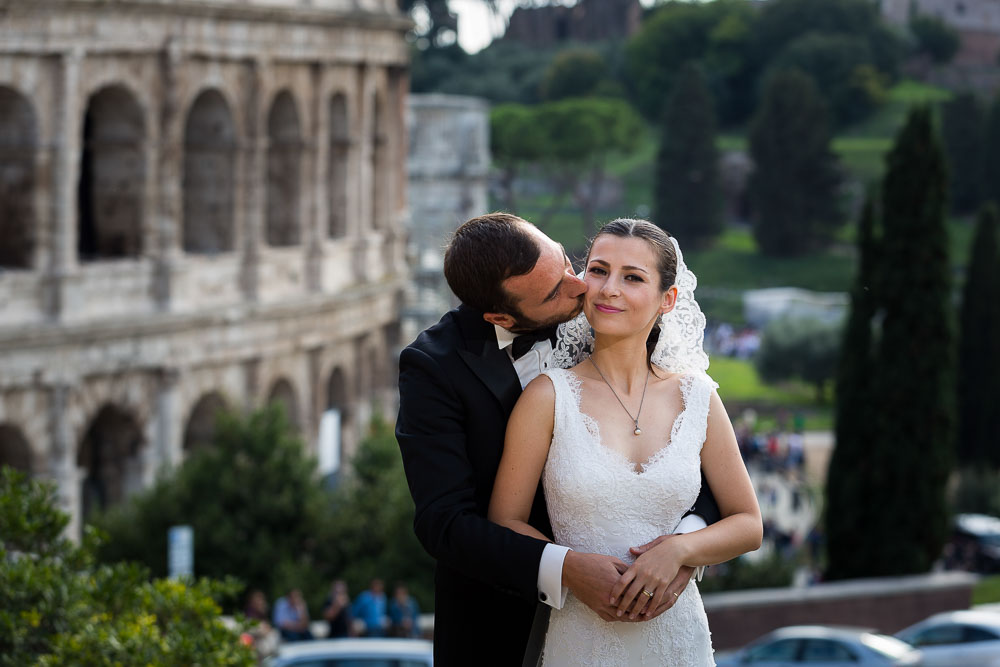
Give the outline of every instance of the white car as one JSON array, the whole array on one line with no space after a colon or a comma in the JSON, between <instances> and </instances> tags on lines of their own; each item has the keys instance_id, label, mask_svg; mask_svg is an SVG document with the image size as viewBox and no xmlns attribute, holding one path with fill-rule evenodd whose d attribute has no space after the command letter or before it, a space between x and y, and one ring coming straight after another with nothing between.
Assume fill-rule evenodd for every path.
<instances>
[{"instance_id":1,"label":"white car","mask_svg":"<svg viewBox=\"0 0 1000 667\"><path fill-rule=\"evenodd\" d=\"M761 667L795 667L801 664L808 664L814 667L847 667L903 665L912 666L922 665L919 652L902 641L864 629L821 626L788 626L768 633L734 655L718 659L718 667L739 667L743 665L753 665Z\"/></svg>"},{"instance_id":2,"label":"white car","mask_svg":"<svg viewBox=\"0 0 1000 667\"><path fill-rule=\"evenodd\" d=\"M433 645L431 641L418 639L339 639L306 641L282 644L276 655L264 663L271 667L431 667L433 663Z\"/></svg>"},{"instance_id":3,"label":"white car","mask_svg":"<svg viewBox=\"0 0 1000 667\"><path fill-rule=\"evenodd\" d=\"M964 610L938 613L897 633L897 637L920 649L926 666L957 667L966 666L987 667L1000 667L1000 613L990 611Z\"/></svg>"}]
</instances>

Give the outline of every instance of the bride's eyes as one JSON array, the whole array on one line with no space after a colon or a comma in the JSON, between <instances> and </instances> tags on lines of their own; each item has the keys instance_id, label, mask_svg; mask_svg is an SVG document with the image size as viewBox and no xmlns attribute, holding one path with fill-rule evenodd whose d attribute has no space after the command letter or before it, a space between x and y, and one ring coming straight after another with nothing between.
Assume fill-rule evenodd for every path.
<instances>
[{"instance_id":1,"label":"bride's eyes","mask_svg":"<svg viewBox=\"0 0 1000 667\"><path fill-rule=\"evenodd\" d=\"M605 276L609 273L604 268L595 265L588 268L586 273L597 276ZM645 279L639 274L630 273L625 275L625 280L635 282L645 282Z\"/></svg>"}]
</instances>

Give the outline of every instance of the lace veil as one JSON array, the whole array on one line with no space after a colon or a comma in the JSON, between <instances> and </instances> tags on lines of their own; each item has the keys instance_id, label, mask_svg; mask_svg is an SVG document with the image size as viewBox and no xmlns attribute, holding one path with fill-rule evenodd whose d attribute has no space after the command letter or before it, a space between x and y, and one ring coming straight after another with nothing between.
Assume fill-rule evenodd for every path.
<instances>
[{"instance_id":1,"label":"lace veil","mask_svg":"<svg viewBox=\"0 0 1000 667\"><path fill-rule=\"evenodd\" d=\"M660 316L660 334L651 358L651 362L672 373L683 372L706 372L710 361L703 348L706 319L694 297L697 280L694 274L687 267L676 239L670 236L677 255L677 272L675 282L678 292L676 304L671 311ZM569 368L581 362L593 350L594 334L583 312L575 318L558 326L558 339L553 354L554 365L560 368Z\"/></svg>"}]
</instances>

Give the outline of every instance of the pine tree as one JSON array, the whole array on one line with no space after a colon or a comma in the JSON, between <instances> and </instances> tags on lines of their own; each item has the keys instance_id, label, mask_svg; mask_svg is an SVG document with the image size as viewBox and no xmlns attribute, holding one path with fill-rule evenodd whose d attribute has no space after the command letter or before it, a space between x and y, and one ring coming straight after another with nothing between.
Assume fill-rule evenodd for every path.
<instances>
[{"instance_id":1,"label":"pine tree","mask_svg":"<svg viewBox=\"0 0 1000 667\"><path fill-rule=\"evenodd\" d=\"M954 337L952 331L951 283L945 217L947 172L929 107L912 110L887 157L887 168L883 186L882 233L879 252L877 305L881 328L873 370L871 463L880 482L865 499L870 509L861 533L879 537L865 545L870 576L926 572L939 555L947 534L949 518L944 489L952 467L954 443Z\"/></svg>"},{"instance_id":2,"label":"pine tree","mask_svg":"<svg viewBox=\"0 0 1000 667\"><path fill-rule=\"evenodd\" d=\"M953 212L961 214L970 213L978 207L981 201L981 189L984 123L983 112L976 96L970 92L964 92L956 96L942 106L942 138L947 156L950 176L950 199Z\"/></svg>"},{"instance_id":3,"label":"pine tree","mask_svg":"<svg viewBox=\"0 0 1000 667\"><path fill-rule=\"evenodd\" d=\"M828 564L826 576L829 580L864 576L868 573L867 550L879 543L879 536L865 533L861 529L867 526L865 516L871 509L868 500L879 478L873 471L869 454L873 439L870 384L873 358L872 321L875 309L874 271L877 261L875 195L874 191L867 196L858 225L859 270L852 289L849 315L844 329L836 377L835 432L836 444L831 457L826 486L825 520Z\"/></svg>"},{"instance_id":4,"label":"pine tree","mask_svg":"<svg viewBox=\"0 0 1000 667\"><path fill-rule=\"evenodd\" d=\"M1000 448L996 441L1000 431L1000 418L994 404L1000 393L1000 256L998 233L998 215L996 206L991 203L982 208L979 214L971 251L971 257L964 287L960 318L958 378L959 423L958 452L960 463L970 466L988 465L1000 469Z\"/></svg>"},{"instance_id":5,"label":"pine tree","mask_svg":"<svg viewBox=\"0 0 1000 667\"><path fill-rule=\"evenodd\" d=\"M691 62L682 68L667 105L663 120L662 133L656 168L656 208L654 221L679 239L683 247L702 247L721 232L723 225L718 172L718 156L715 146L715 125L713 101L701 70Z\"/></svg>"},{"instance_id":6,"label":"pine tree","mask_svg":"<svg viewBox=\"0 0 1000 667\"><path fill-rule=\"evenodd\" d=\"M750 130L750 149L755 168L749 183L749 193L754 211L753 228L758 245L765 254L779 256L799 255L827 244L841 222L837 207L838 172L835 159L830 149L829 115L821 96L810 78L798 71L788 70L776 73L767 85L761 110L752 122Z\"/></svg>"},{"instance_id":7,"label":"pine tree","mask_svg":"<svg viewBox=\"0 0 1000 667\"><path fill-rule=\"evenodd\" d=\"M991 201L1000 203L1000 94L999 92L990 105L985 122L985 129L982 150L981 202Z\"/></svg>"}]
</instances>

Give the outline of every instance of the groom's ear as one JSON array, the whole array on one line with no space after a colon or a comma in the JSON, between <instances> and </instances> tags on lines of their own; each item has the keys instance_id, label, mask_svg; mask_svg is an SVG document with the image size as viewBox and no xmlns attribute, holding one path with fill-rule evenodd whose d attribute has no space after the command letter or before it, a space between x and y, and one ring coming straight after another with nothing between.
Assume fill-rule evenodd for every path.
<instances>
[{"instance_id":1,"label":"groom's ear","mask_svg":"<svg viewBox=\"0 0 1000 667\"><path fill-rule=\"evenodd\" d=\"M483 316L484 320L490 323L509 330L515 323L515 319L511 316L507 314L495 313L484 313Z\"/></svg>"}]
</instances>

